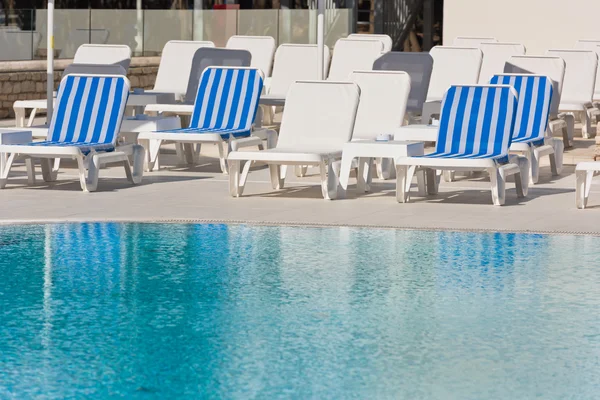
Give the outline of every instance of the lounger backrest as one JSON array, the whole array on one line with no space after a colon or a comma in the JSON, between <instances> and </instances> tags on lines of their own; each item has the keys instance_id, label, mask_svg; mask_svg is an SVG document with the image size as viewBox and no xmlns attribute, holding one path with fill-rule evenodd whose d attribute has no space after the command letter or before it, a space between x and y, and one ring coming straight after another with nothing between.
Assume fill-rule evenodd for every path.
<instances>
[{"instance_id":1,"label":"lounger backrest","mask_svg":"<svg viewBox=\"0 0 600 400\"><path fill-rule=\"evenodd\" d=\"M97 144L116 143L129 93L130 85L128 79L121 75L87 75L72 74L64 77L60 84L56 102L56 108L48 132L48 140L56 142L69 142Z\"/></svg>"},{"instance_id":2,"label":"lounger backrest","mask_svg":"<svg viewBox=\"0 0 600 400\"><path fill-rule=\"evenodd\" d=\"M492 77L490 84L509 85L515 89L518 95L518 103L514 129L512 139L536 139L543 140L547 129L553 92L553 86L551 80L546 76L526 74L500 74Z\"/></svg>"},{"instance_id":3,"label":"lounger backrest","mask_svg":"<svg viewBox=\"0 0 600 400\"><path fill-rule=\"evenodd\" d=\"M299 81L291 85L286 101L280 131L277 148L292 149L298 151L306 151L310 152L314 149L320 152L324 149L341 151L344 144L351 140L360 96L360 89L355 83L349 82L314 81Z\"/></svg>"},{"instance_id":4,"label":"lounger backrest","mask_svg":"<svg viewBox=\"0 0 600 400\"><path fill-rule=\"evenodd\" d=\"M276 51L269 94L286 95L292 83L299 80L319 80L317 63L318 53L317 45L305 44L281 44ZM328 70L330 55L329 49L326 45L324 48L324 56L325 70Z\"/></svg>"},{"instance_id":5,"label":"lounger backrest","mask_svg":"<svg viewBox=\"0 0 600 400\"><path fill-rule=\"evenodd\" d=\"M386 53L392 51L393 43L392 39L389 35L381 34L350 34L347 39L356 40L379 40L382 44L382 52Z\"/></svg>"},{"instance_id":6,"label":"lounger backrest","mask_svg":"<svg viewBox=\"0 0 600 400\"><path fill-rule=\"evenodd\" d=\"M250 67L252 57L249 51L243 50L204 47L197 50L193 58L191 71L185 98L186 103L193 104L195 100L201 75L204 70L210 66L219 67Z\"/></svg>"},{"instance_id":7,"label":"lounger backrest","mask_svg":"<svg viewBox=\"0 0 600 400\"><path fill-rule=\"evenodd\" d=\"M503 73L505 64L510 58L512 56L524 55L526 50L524 45L516 43L499 43L481 43L480 48L483 54L483 59L480 73L479 82L481 84L486 84L493 75Z\"/></svg>"},{"instance_id":8,"label":"lounger backrest","mask_svg":"<svg viewBox=\"0 0 600 400\"><path fill-rule=\"evenodd\" d=\"M576 49L589 50L596 52L600 61L600 40L578 40L575 46ZM596 76L596 80L594 94L594 100L600 100L600 62L599 60Z\"/></svg>"},{"instance_id":9,"label":"lounger backrest","mask_svg":"<svg viewBox=\"0 0 600 400\"><path fill-rule=\"evenodd\" d=\"M91 75L118 75L127 76L127 72L121 65L117 64L110 64L106 65L100 64L70 64L64 69L63 76L72 74Z\"/></svg>"},{"instance_id":10,"label":"lounger backrest","mask_svg":"<svg viewBox=\"0 0 600 400\"><path fill-rule=\"evenodd\" d=\"M512 86L504 85L475 85L471 86L452 86L443 97L441 108L440 125L436 147L436 152L451 155L461 155L474 158L481 157L499 157L507 155L511 142L517 108L517 94Z\"/></svg>"},{"instance_id":11,"label":"lounger backrest","mask_svg":"<svg viewBox=\"0 0 600 400\"><path fill-rule=\"evenodd\" d=\"M409 74L411 81L411 88L408 101L407 111L415 113L420 113L426 98L433 67L433 59L430 54L426 53L408 52L391 52L383 55L374 62L373 66L373 70L395 71L403 71Z\"/></svg>"},{"instance_id":12,"label":"lounger backrest","mask_svg":"<svg viewBox=\"0 0 600 400\"><path fill-rule=\"evenodd\" d=\"M548 50L546 55L560 57L565 61L565 72L560 102L566 104L582 104L592 101L596 79L596 74L598 66L598 56L594 51L582 50Z\"/></svg>"},{"instance_id":13,"label":"lounger backrest","mask_svg":"<svg viewBox=\"0 0 600 400\"><path fill-rule=\"evenodd\" d=\"M201 76L190 124L190 128L203 129L250 130L258 108L258 104L263 85L263 74L259 69L239 67L211 67L204 70Z\"/></svg>"},{"instance_id":14,"label":"lounger backrest","mask_svg":"<svg viewBox=\"0 0 600 400\"><path fill-rule=\"evenodd\" d=\"M93 64L120 65L127 71L129 67L131 59L131 50L128 45L89 44L85 44L78 47L73 59L73 64Z\"/></svg>"},{"instance_id":15,"label":"lounger backrest","mask_svg":"<svg viewBox=\"0 0 600 400\"><path fill-rule=\"evenodd\" d=\"M396 71L356 71L351 74L350 80L358 85L360 89L360 101L356 117L353 134L353 139L376 139L379 134L393 131L403 124L411 85L410 77L406 72Z\"/></svg>"},{"instance_id":16,"label":"lounger backrest","mask_svg":"<svg viewBox=\"0 0 600 400\"><path fill-rule=\"evenodd\" d=\"M453 42L453 46L468 47L479 47L483 43L489 43L499 41L493 37L478 37L464 36L460 36L455 38Z\"/></svg>"},{"instance_id":17,"label":"lounger backrest","mask_svg":"<svg viewBox=\"0 0 600 400\"><path fill-rule=\"evenodd\" d=\"M214 43L209 41L187 41L173 40L166 43L163 49L154 87L154 90L158 92L173 93L177 96L181 96L185 95L190 77L193 57L198 49L205 47L214 47Z\"/></svg>"},{"instance_id":18,"label":"lounger backrest","mask_svg":"<svg viewBox=\"0 0 600 400\"><path fill-rule=\"evenodd\" d=\"M328 80L339 81L346 81L354 70L368 70L372 69L373 63L382 54L382 43L377 40L363 40L339 39L335 44L328 77Z\"/></svg>"},{"instance_id":19,"label":"lounger backrest","mask_svg":"<svg viewBox=\"0 0 600 400\"><path fill-rule=\"evenodd\" d=\"M479 76L482 60L482 52L477 48L472 48L441 46L436 46L429 52L433 59L434 63L427 96L427 101L440 101L443 97L445 93L451 85L468 85L477 84Z\"/></svg>"},{"instance_id":20,"label":"lounger backrest","mask_svg":"<svg viewBox=\"0 0 600 400\"><path fill-rule=\"evenodd\" d=\"M265 77L271 76L271 71L273 63L273 59L276 46L275 39L270 36L233 36L229 38L225 48L232 49L246 50L251 53L252 57L251 67L260 69L263 73Z\"/></svg>"},{"instance_id":21,"label":"lounger backrest","mask_svg":"<svg viewBox=\"0 0 600 400\"><path fill-rule=\"evenodd\" d=\"M505 65L504 69L504 73L513 74L534 74L547 76L551 79L554 88L551 106L551 115L557 115L561 99L563 82L565 71L565 63L563 59L559 57L535 56L512 56Z\"/></svg>"}]
</instances>

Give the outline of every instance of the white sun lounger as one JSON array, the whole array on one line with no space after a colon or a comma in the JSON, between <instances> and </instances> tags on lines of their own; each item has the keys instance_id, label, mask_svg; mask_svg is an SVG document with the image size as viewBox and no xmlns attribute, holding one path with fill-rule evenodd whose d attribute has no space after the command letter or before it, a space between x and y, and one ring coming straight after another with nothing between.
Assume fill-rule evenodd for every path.
<instances>
[{"instance_id":1,"label":"white sun lounger","mask_svg":"<svg viewBox=\"0 0 600 400\"><path fill-rule=\"evenodd\" d=\"M79 47L73 60L73 64L78 65L76 73L93 73L90 71L84 71L80 65L104 65L109 66L116 65L122 67L126 73L129 67L131 56L131 50L128 46L122 45L106 45L86 44ZM47 99L40 99L38 100L18 100L13 103L13 107L15 114L16 127L31 127L38 111L47 109ZM118 71L113 69L101 70L101 67L93 67L98 73L107 74L118 74ZM38 131L35 129L32 130L34 137L39 136L46 137L46 131ZM26 126L25 124L25 117L27 109L31 109L31 113ZM68 66L62 76L65 76L69 68ZM47 130L47 126L42 128Z\"/></svg>"},{"instance_id":2,"label":"white sun lounger","mask_svg":"<svg viewBox=\"0 0 600 400\"><path fill-rule=\"evenodd\" d=\"M318 80L318 71L317 64L318 50L317 45L307 44L282 44L277 48L271 80L267 93L261 96L261 104L268 106L284 106L286 96L290 87L295 81L302 80ZM325 70L328 70L330 58L329 48L325 45L324 49L325 53L324 56Z\"/></svg>"},{"instance_id":3,"label":"white sun lounger","mask_svg":"<svg viewBox=\"0 0 600 400\"><path fill-rule=\"evenodd\" d=\"M574 119L572 115L564 114L559 114L559 105L561 101L565 71L565 61L561 58L552 56L512 56L505 65L504 73L513 74L534 74L547 76L552 80L554 89L551 106L549 128L553 137L559 135L563 137L564 148L568 147L572 144L574 129Z\"/></svg>"},{"instance_id":4,"label":"white sun lounger","mask_svg":"<svg viewBox=\"0 0 600 400\"><path fill-rule=\"evenodd\" d=\"M193 41L171 40L166 43L163 49L154 86L152 90L148 90L141 93L134 93L129 97L128 106L143 107L149 104L166 103L173 103L183 100L187 90L194 56L199 49L205 47L214 47L214 43L209 41Z\"/></svg>"},{"instance_id":5,"label":"white sun lounger","mask_svg":"<svg viewBox=\"0 0 600 400\"><path fill-rule=\"evenodd\" d=\"M335 199L341 190L339 183L339 164L344 144L351 140L357 110L359 102L360 90L356 84L349 82L315 81L299 81L292 85L288 94L282 120L278 142L276 148L259 151L235 151L229 154L230 194L234 197L242 196L251 164L255 162L266 162L269 166L273 189L282 189L288 165L315 165L320 167L322 196L326 199ZM246 162L240 174L240 164L243 160Z\"/></svg>"},{"instance_id":6,"label":"white sun lounger","mask_svg":"<svg viewBox=\"0 0 600 400\"><path fill-rule=\"evenodd\" d=\"M381 41L377 40L363 40L339 39L335 44L334 48L328 76L328 80L337 81L345 81L354 70L371 70L376 59L380 57L383 49Z\"/></svg>"},{"instance_id":7,"label":"white sun lounger","mask_svg":"<svg viewBox=\"0 0 600 400\"><path fill-rule=\"evenodd\" d=\"M493 205L503 205L505 201L505 185L507 176L514 174L518 197L527 196L529 169L529 161L524 157L508 155L517 107L517 92L509 85L474 85L472 86L452 86L443 98L438 138L434 152L420 157L400 157L396 159L397 177L397 201L404 203L409 201L409 192L412 179L417 168L426 168L427 190L431 195L437 193L437 180L434 170L447 170L486 171L490 174Z\"/></svg>"},{"instance_id":8,"label":"white sun lounger","mask_svg":"<svg viewBox=\"0 0 600 400\"><path fill-rule=\"evenodd\" d=\"M361 92L359 105L356 116L352 140L376 140L380 134L390 134L403 125L411 86L411 80L408 73L400 71L355 71L350 76L350 80L358 85ZM393 178L393 159L378 159L376 163L378 177L385 179ZM371 180L371 164L364 166L359 166L363 174L367 190Z\"/></svg>"},{"instance_id":9,"label":"white sun lounger","mask_svg":"<svg viewBox=\"0 0 600 400\"><path fill-rule=\"evenodd\" d=\"M491 77L497 74L502 74L506 63L512 56L525 55L526 50L524 45L517 43L511 43L494 42L490 43L483 43L479 46L483 54L483 58L481 68L479 79L479 84L484 84L488 83Z\"/></svg>"},{"instance_id":10,"label":"white sun lounger","mask_svg":"<svg viewBox=\"0 0 600 400\"><path fill-rule=\"evenodd\" d=\"M600 60L600 40L578 40L575 46L576 49L586 50L590 50L596 52ZM594 93L593 97L594 101L594 105L598 108L600 107L600 61L599 61L598 65L598 69L596 75L596 80Z\"/></svg>"},{"instance_id":11,"label":"white sun lounger","mask_svg":"<svg viewBox=\"0 0 600 400\"><path fill-rule=\"evenodd\" d=\"M453 46L466 47L481 47L479 46L484 43L499 42L495 37L480 37L464 36L460 36L455 38L453 42Z\"/></svg>"},{"instance_id":12,"label":"white sun lounger","mask_svg":"<svg viewBox=\"0 0 600 400\"><path fill-rule=\"evenodd\" d=\"M247 50L252 54L251 67L260 69L265 77L270 77L276 45L274 37L268 36L246 36L236 35L229 38L225 48L232 49Z\"/></svg>"},{"instance_id":13,"label":"white sun lounger","mask_svg":"<svg viewBox=\"0 0 600 400\"><path fill-rule=\"evenodd\" d=\"M582 124L582 134L584 138L591 138L591 132L592 124L596 122L596 116L600 114L600 110L596 109L592 104L598 66L598 57L596 52L588 50L548 50L546 55L560 57L566 62L565 73L559 107L560 112L572 113L578 115Z\"/></svg>"},{"instance_id":14,"label":"white sun lounger","mask_svg":"<svg viewBox=\"0 0 600 400\"><path fill-rule=\"evenodd\" d=\"M451 85L472 85L478 82L482 59L482 52L477 48L473 48L442 46L436 46L429 51L434 61L426 102L423 106L421 123L425 124L429 124L432 117L439 116L442 99L445 93Z\"/></svg>"},{"instance_id":15,"label":"white sun lounger","mask_svg":"<svg viewBox=\"0 0 600 400\"><path fill-rule=\"evenodd\" d=\"M346 38L353 40L379 40L382 44L382 52L385 53L392 51L393 43L392 39L389 35L383 34L351 34Z\"/></svg>"},{"instance_id":16,"label":"white sun lounger","mask_svg":"<svg viewBox=\"0 0 600 400\"><path fill-rule=\"evenodd\" d=\"M85 191L95 191L97 187L99 170L104 163L120 162L124 166L127 177L134 185L141 182L143 171L143 148L138 145L129 145L117 147L116 143L129 91L129 82L126 77L115 75L68 75L61 80L57 101L57 106L49 130L47 140L23 145L0 145L0 153L8 154L8 161L0 179L0 188L4 188L14 159L18 156L41 159L43 177L46 182L54 181L57 177L58 163L52 164L52 160L64 158L76 160L78 165L81 188ZM132 173L129 163L129 155L134 157L134 168ZM86 167L89 171L86 178Z\"/></svg>"}]
</instances>

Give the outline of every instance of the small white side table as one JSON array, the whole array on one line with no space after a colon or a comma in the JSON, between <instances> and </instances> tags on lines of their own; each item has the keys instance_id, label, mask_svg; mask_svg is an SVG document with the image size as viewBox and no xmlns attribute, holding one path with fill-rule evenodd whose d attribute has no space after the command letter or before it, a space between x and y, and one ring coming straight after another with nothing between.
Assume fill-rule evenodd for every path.
<instances>
[{"instance_id":1,"label":"small white side table","mask_svg":"<svg viewBox=\"0 0 600 400\"><path fill-rule=\"evenodd\" d=\"M424 154L424 143L417 141L386 141L364 140L355 140L344 145L341 163L340 178L340 184L345 191L347 189L352 162L354 158L359 158L357 178L357 186L360 191L368 191L371 178L370 168L374 158L391 158L416 156ZM425 193L425 175L419 172L417 176L419 188L419 192Z\"/></svg>"},{"instance_id":2,"label":"small white side table","mask_svg":"<svg viewBox=\"0 0 600 400\"><path fill-rule=\"evenodd\" d=\"M138 143L137 137L140 132L152 132L157 131L177 129L181 128L181 122L179 116L162 117L164 116L144 116L129 117L123 118L120 135L126 143ZM160 146L160 141L154 140L148 141L146 150L153 155L158 153ZM158 159L154 166L154 170L159 170ZM147 161L147 157L145 157L145 164Z\"/></svg>"},{"instance_id":3,"label":"small white side table","mask_svg":"<svg viewBox=\"0 0 600 400\"><path fill-rule=\"evenodd\" d=\"M11 145L26 144L32 142L32 131L8 129L0 129L0 145ZM32 166L33 160L27 157L26 161L28 177L28 184L35 184L35 178ZM7 158L5 153L0 153L0 177L3 173L6 166Z\"/></svg>"}]
</instances>

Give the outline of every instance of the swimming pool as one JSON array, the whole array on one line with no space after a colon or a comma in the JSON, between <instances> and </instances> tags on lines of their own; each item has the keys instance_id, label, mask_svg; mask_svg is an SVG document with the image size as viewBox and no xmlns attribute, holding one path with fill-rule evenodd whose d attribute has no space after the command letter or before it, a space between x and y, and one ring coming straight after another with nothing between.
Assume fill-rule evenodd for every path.
<instances>
[{"instance_id":1,"label":"swimming pool","mask_svg":"<svg viewBox=\"0 0 600 400\"><path fill-rule=\"evenodd\" d=\"M415 399L560 398L598 398L600 382L600 237L434 232L375 229L282 227L188 224L89 224L0 226L0 398L48 397L207 398L407 398Z\"/></svg>"}]
</instances>

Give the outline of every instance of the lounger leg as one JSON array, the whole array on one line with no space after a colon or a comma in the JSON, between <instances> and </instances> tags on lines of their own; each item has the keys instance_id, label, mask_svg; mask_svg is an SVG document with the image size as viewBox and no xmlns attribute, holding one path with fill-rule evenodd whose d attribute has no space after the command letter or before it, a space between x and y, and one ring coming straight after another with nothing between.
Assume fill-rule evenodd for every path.
<instances>
[{"instance_id":1,"label":"lounger leg","mask_svg":"<svg viewBox=\"0 0 600 400\"><path fill-rule=\"evenodd\" d=\"M376 161L377 173L378 179L384 180L393 179L395 170L394 171L393 159L387 158L378 158Z\"/></svg>"},{"instance_id":2,"label":"lounger leg","mask_svg":"<svg viewBox=\"0 0 600 400\"><path fill-rule=\"evenodd\" d=\"M499 206L504 205L505 201L505 178L503 173L501 169L497 168L490 168L488 171L490 175L491 189L493 204Z\"/></svg>"},{"instance_id":3,"label":"lounger leg","mask_svg":"<svg viewBox=\"0 0 600 400\"><path fill-rule=\"evenodd\" d=\"M443 172L443 177L445 182L454 182L455 180L455 171L445 170Z\"/></svg>"},{"instance_id":4,"label":"lounger leg","mask_svg":"<svg viewBox=\"0 0 600 400\"><path fill-rule=\"evenodd\" d=\"M417 176L418 191L418 195L421 196L426 196L427 194L426 181L426 177L425 170L423 169L419 169L419 170L415 172L416 178Z\"/></svg>"},{"instance_id":5,"label":"lounger leg","mask_svg":"<svg viewBox=\"0 0 600 400\"><path fill-rule=\"evenodd\" d=\"M370 183L371 167L373 162L373 158L358 158L357 181L357 188L359 192L370 192Z\"/></svg>"},{"instance_id":6,"label":"lounger leg","mask_svg":"<svg viewBox=\"0 0 600 400\"><path fill-rule=\"evenodd\" d=\"M4 189L6 185L8 175L13 163L15 157L15 153L11 153L5 163L0 174L0 189Z\"/></svg>"},{"instance_id":7,"label":"lounger leg","mask_svg":"<svg viewBox=\"0 0 600 400\"><path fill-rule=\"evenodd\" d=\"M563 116L563 117L567 126L566 132L563 132L564 137L565 147L571 147L573 142L575 121L574 115L570 114L567 114Z\"/></svg>"},{"instance_id":8,"label":"lounger leg","mask_svg":"<svg viewBox=\"0 0 600 400\"><path fill-rule=\"evenodd\" d=\"M99 160L97 156L92 156L88 163L88 175L86 180L86 175L85 160L81 155L76 158L77 161L79 173L81 189L85 192L90 192L95 191L97 187L99 170L100 169Z\"/></svg>"},{"instance_id":9,"label":"lounger leg","mask_svg":"<svg viewBox=\"0 0 600 400\"><path fill-rule=\"evenodd\" d=\"M557 176L561 174L563 166L564 145L562 141L558 140L553 140L552 144L554 149L554 153L549 155L550 161L551 169L553 176Z\"/></svg>"},{"instance_id":10,"label":"lounger leg","mask_svg":"<svg viewBox=\"0 0 600 400\"><path fill-rule=\"evenodd\" d=\"M325 200L333 200L337 198L338 194L339 180L338 176L335 171L334 162L330 160L320 162L320 167L321 183L322 193Z\"/></svg>"},{"instance_id":11,"label":"lounger leg","mask_svg":"<svg viewBox=\"0 0 600 400\"><path fill-rule=\"evenodd\" d=\"M15 118L16 127L24 127L25 125L25 109L20 107L18 108L14 108Z\"/></svg>"},{"instance_id":12,"label":"lounger leg","mask_svg":"<svg viewBox=\"0 0 600 400\"><path fill-rule=\"evenodd\" d=\"M35 164L33 159L29 157L28 156L25 160L27 173L28 180L28 184L31 185L35 185L36 181L35 168Z\"/></svg>"},{"instance_id":13,"label":"lounger leg","mask_svg":"<svg viewBox=\"0 0 600 400\"><path fill-rule=\"evenodd\" d=\"M241 195L239 188L240 188L240 161L236 160L231 160L229 163L229 183L230 195L233 197L240 197Z\"/></svg>"},{"instance_id":14,"label":"lounger leg","mask_svg":"<svg viewBox=\"0 0 600 400\"><path fill-rule=\"evenodd\" d=\"M283 165L269 164L270 175L272 187L275 190L279 190L284 188L285 174L287 171L287 167Z\"/></svg>"},{"instance_id":15,"label":"lounger leg","mask_svg":"<svg viewBox=\"0 0 600 400\"><path fill-rule=\"evenodd\" d=\"M189 143L184 143L183 146L185 159L188 165L193 165L195 160L194 159L194 151L193 144Z\"/></svg>"},{"instance_id":16,"label":"lounger leg","mask_svg":"<svg viewBox=\"0 0 600 400\"><path fill-rule=\"evenodd\" d=\"M582 132L582 134L583 138L588 139L592 137L591 131L592 129L592 122L591 117L587 111L588 110L584 110L581 114Z\"/></svg>"},{"instance_id":17,"label":"lounger leg","mask_svg":"<svg viewBox=\"0 0 600 400\"><path fill-rule=\"evenodd\" d=\"M30 117L29 117L27 126L30 127L33 125L37 113L37 109L35 108L31 110Z\"/></svg>"},{"instance_id":18,"label":"lounger leg","mask_svg":"<svg viewBox=\"0 0 600 400\"><path fill-rule=\"evenodd\" d=\"M228 148L224 148L224 144L222 142L217 143L217 144L219 152L219 158L221 170L223 174L227 174L228 173L227 162L227 157L229 153L231 144L230 143L230 142L225 143L226 147Z\"/></svg>"},{"instance_id":19,"label":"lounger leg","mask_svg":"<svg viewBox=\"0 0 600 400\"><path fill-rule=\"evenodd\" d=\"M57 164L56 161L61 159L54 159L42 158L41 163L42 175L45 182L54 182L57 178L58 168L53 167Z\"/></svg>"},{"instance_id":20,"label":"lounger leg","mask_svg":"<svg viewBox=\"0 0 600 400\"><path fill-rule=\"evenodd\" d=\"M140 184L142 180L143 176L144 152L144 148L139 145L133 145L133 173L128 160L124 160L123 164L127 178L132 185Z\"/></svg>"},{"instance_id":21,"label":"lounger leg","mask_svg":"<svg viewBox=\"0 0 600 400\"><path fill-rule=\"evenodd\" d=\"M593 171L576 171L576 205L578 209L584 209L587 205L592 180L594 173Z\"/></svg>"},{"instance_id":22,"label":"lounger leg","mask_svg":"<svg viewBox=\"0 0 600 400\"><path fill-rule=\"evenodd\" d=\"M396 165L396 195L398 203L408 203L410 199L410 188L413 176L416 170L416 166L412 166Z\"/></svg>"},{"instance_id":23,"label":"lounger leg","mask_svg":"<svg viewBox=\"0 0 600 400\"><path fill-rule=\"evenodd\" d=\"M531 146L528 151L523 155L530 161L529 182L532 184L537 184L539 180L539 167L540 157L538 152Z\"/></svg>"},{"instance_id":24,"label":"lounger leg","mask_svg":"<svg viewBox=\"0 0 600 400\"><path fill-rule=\"evenodd\" d=\"M440 175L437 170L431 168L427 168L426 170L426 174L427 192L429 195L435 195L438 193L438 189L440 177Z\"/></svg>"},{"instance_id":25,"label":"lounger leg","mask_svg":"<svg viewBox=\"0 0 600 400\"><path fill-rule=\"evenodd\" d=\"M159 170L159 152L162 141L160 140L155 140L141 139L137 141L142 145L145 150L144 162L145 166L144 168L146 172L155 171Z\"/></svg>"},{"instance_id":26,"label":"lounger leg","mask_svg":"<svg viewBox=\"0 0 600 400\"><path fill-rule=\"evenodd\" d=\"M306 166L296 165L294 170L296 177L304 177L306 176L308 167Z\"/></svg>"},{"instance_id":27,"label":"lounger leg","mask_svg":"<svg viewBox=\"0 0 600 400\"><path fill-rule=\"evenodd\" d=\"M519 168L519 173L515 174L515 180L517 195L518 198L523 198L528 195L528 191L530 179L530 168L531 164L528 158L521 156L517 156L515 163L516 162Z\"/></svg>"}]
</instances>

